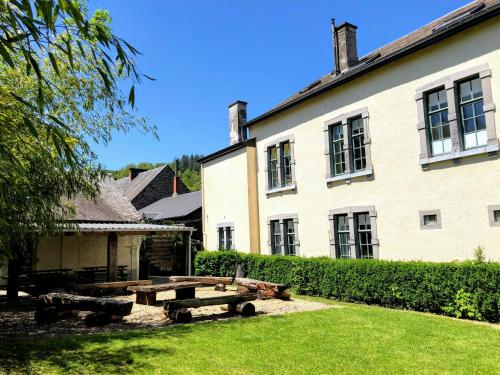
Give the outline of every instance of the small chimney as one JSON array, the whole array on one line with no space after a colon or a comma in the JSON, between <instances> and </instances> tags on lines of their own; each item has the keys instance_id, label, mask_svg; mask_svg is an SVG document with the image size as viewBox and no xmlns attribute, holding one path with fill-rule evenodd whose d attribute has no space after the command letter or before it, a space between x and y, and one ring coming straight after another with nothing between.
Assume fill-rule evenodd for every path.
<instances>
[{"instance_id":1,"label":"small chimney","mask_svg":"<svg viewBox=\"0 0 500 375\"><path fill-rule=\"evenodd\" d=\"M232 145L247 139L247 132L244 126L247 120L247 103L243 101L238 100L229 106L229 129L230 145Z\"/></svg>"},{"instance_id":2,"label":"small chimney","mask_svg":"<svg viewBox=\"0 0 500 375\"><path fill-rule=\"evenodd\" d=\"M336 73L340 73L352 67L358 63L356 34L357 26L354 25L347 22L337 27L335 25L335 20L332 18L332 28L334 48L335 68Z\"/></svg>"},{"instance_id":3,"label":"small chimney","mask_svg":"<svg viewBox=\"0 0 500 375\"><path fill-rule=\"evenodd\" d=\"M136 168L129 168L129 180L131 181L136 178L138 174L139 174L146 171L146 169Z\"/></svg>"},{"instance_id":4,"label":"small chimney","mask_svg":"<svg viewBox=\"0 0 500 375\"><path fill-rule=\"evenodd\" d=\"M177 196L177 183L178 165L178 159L176 159L175 162L175 166L173 182L173 191L172 196Z\"/></svg>"}]
</instances>

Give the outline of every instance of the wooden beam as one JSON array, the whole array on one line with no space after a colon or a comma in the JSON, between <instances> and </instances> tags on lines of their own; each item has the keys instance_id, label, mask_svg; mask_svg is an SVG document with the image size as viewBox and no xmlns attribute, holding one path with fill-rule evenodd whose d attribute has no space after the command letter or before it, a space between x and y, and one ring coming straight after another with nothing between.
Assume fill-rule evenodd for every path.
<instances>
[{"instance_id":1,"label":"wooden beam","mask_svg":"<svg viewBox=\"0 0 500 375\"><path fill-rule=\"evenodd\" d=\"M109 232L107 239L107 257L108 277L108 281L116 281L117 279L118 268L117 259L118 254L117 253L117 247L118 237L116 232Z\"/></svg>"},{"instance_id":2,"label":"wooden beam","mask_svg":"<svg viewBox=\"0 0 500 375\"><path fill-rule=\"evenodd\" d=\"M116 315L123 316L130 315L134 303L130 301L121 301L108 298L100 298L74 295L63 293L48 293L48 294L40 296L38 302L38 309L53 306L60 310L74 310L100 312L104 312L110 315Z\"/></svg>"},{"instance_id":3,"label":"wooden beam","mask_svg":"<svg viewBox=\"0 0 500 375\"><path fill-rule=\"evenodd\" d=\"M227 304L237 304L243 302L257 300L257 295L253 293L251 294L238 294L226 296L211 297L205 298L198 298L182 300L176 300L174 301L170 300L164 301L164 310L176 310L182 308L196 308L204 306L218 305Z\"/></svg>"},{"instance_id":4,"label":"wooden beam","mask_svg":"<svg viewBox=\"0 0 500 375\"><path fill-rule=\"evenodd\" d=\"M105 289L124 288L130 286L143 286L152 285L153 281L151 280L130 280L132 281L127 281L105 282L98 283L80 284L75 284L73 289L80 291L80 290L99 289Z\"/></svg>"},{"instance_id":5,"label":"wooden beam","mask_svg":"<svg viewBox=\"0 0 500 375\"><path fill-rule=\"evenodd\" d=\"M230 285L234 282L232 277L223 277L201 276L170 276L169 278L170 282L178 282L185 281L198 282L204 285L214 285L221 284Z\"/></svg>"},{"instance_id":6,"label":"wooden beam","mask_svg":"<svg viewBox=\"0 0 500 375\"><path fill-rule=\"evenodd\" d=\"M193 288L202 285L201 283L197 282L179 282L175 283L156 284L143 286L131 286L126 289L134 292L159 292L173 290L189 288Z\"/></svg>"}]
</instances>

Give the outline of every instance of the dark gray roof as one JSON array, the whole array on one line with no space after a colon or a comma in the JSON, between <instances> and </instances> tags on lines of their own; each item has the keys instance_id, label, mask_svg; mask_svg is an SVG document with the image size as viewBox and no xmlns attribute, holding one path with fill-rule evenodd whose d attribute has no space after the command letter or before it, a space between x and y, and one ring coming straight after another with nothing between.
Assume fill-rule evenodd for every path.
<instances>
[{"instance_id":1,"label":"dark gray roof","mask_svg":"<svg viewBox=\"0 0 500 375\"><path fill-rule=\"evenodd\" d=\"M139 173L132 181L127 177L120 179L115 181L116 185L120 188L125 192L125 196L131 201L142 191L161 173L164 168L171 168L165 165L150 170Z\"/></svg>"},{"instance_id":2,"label":"dark gray roof","mask_svg":"<svg viewBox=\"0 0 500 375\"><path fill-rule=\"evenodd\" d=\"M140 221L142 218L130 201L125 196L122 190L118 188L112 178L106 178L99 183L100 194L93 201L80 195L70 202L75 208L76 214L72 221L83 222L122 222L127 223Z\"/></svg>"},{"instance_id":3,"label":"dark gray roof","mask_svg":"<svg viewBox=\"0 0 500 375\"><path fill-rule=\"evenodd\" d=\"M145 217L149 219L156 220L172 219L185 216L200 208L202 203L200 190L195 192L187 193L161 199L148 206L147 206L138 211Z\"/></svg>"},{"instance_id":4,"label":"dark gray roof","mask_svg":"<svg viewBox=\"0 0 500 375\"><path fill-rule=\"evenodd\" d=\"M483 0L481 1L474 1L429 23L413 32L402 37L360 58L358 64L340 74L335 72L328 73L286 99L270 110L248 121L246 125L251 126L261 121L285 110L307 99L332 89L374 69L425 47L433 42L439 41L461 30L466 27L489 17L493 17L498 14L500 0Z\"/></svg>"}]
</instances>

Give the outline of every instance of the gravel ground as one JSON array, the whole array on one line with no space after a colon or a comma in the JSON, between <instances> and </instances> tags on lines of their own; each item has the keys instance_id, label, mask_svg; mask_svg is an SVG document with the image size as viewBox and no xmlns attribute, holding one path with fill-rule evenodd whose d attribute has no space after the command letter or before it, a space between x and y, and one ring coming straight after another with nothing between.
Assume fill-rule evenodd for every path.
<instances>
[{"instance_id":1,"label":"gravel ground","mask_svg":"<svg viewBox=\"0 0 500 375\"><path fill-rule=\"evenodd\" d=\"M156 306L139 305L134 303L131 315L124 317L122 321L113 323L102 327L87 328L83 323L83 319L87 312L81 312L78 318L69 319L46 325L37 325L33 319L36 299L23 294L17 303L13 304L5 302L4 292L0 292L0 340L7 338L21 338L42 336L49 337L72 335L81 335L110 332L114 332L138 328L155 328L168 326L174 323L164 316L162 300L175 298L175 291L157 293L158 302ZM257 315L276 315L294 312L318 310L337 306L297 299L286 301L271 299L254 301ZM221 310L221 305L191 309L194 323L228 319L242 319L242 317L233 315ZM196 297L207 297L232 294L236 292L232 287L225 292L214 291L212 287L196 288ZM135 301L135 295L112 297L119 300Z\"/></svg>"}]
</instances>

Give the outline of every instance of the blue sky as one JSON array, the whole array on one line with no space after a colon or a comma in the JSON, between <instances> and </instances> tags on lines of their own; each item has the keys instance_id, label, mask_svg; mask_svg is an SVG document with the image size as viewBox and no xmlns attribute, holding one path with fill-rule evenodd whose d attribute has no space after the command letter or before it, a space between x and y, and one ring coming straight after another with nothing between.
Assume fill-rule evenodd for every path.
<instances>
[{"instance_id":1,"label":"blue sky","mask_svg":"<svg viewBox=\"0 0 500 375\"><path fill-rule=\"evenodd\" d=\"M109 169L117 169L129 163L169 161L185 153L208 154L228 145L228 121L227 105L237 99L248 101L248 118L255 117L332 69L333 57L329 20L334 17L338 24L347 21L358 25L358 52L361 56L465 4L465 0L429 0L409 1L393 0L351 1L245 0L197 0L89 0L90 11L99 8L109 9L113 20L112 25L115 33L130 42L144 54L136 60L143 72L156 78L156 82L146 82L136 90L136 102L139 113L158 126L160 140L134 131L127 134L115 134L112 142L106 147L97 144L95 148L101 162Z\"/></svg>"}]
</instances>

